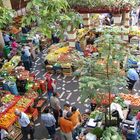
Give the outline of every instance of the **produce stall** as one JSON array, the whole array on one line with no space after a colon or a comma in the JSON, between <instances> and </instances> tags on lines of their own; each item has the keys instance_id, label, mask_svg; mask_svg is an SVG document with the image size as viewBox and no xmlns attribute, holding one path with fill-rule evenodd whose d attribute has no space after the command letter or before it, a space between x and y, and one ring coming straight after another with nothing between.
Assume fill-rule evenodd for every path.
<instances>
[{"instance_id":1,"label":"produce stall","mask_svg":"<svg viewBox=\"0 0 140 140\"><path fill-rule=\"evenodd\" d=\"M44 60L46 63L46 68L49 73L54 73L54 72L58 73L62 73L63 75L72 76L73 72L72 68L73 64L72 64L74 60L79 59L78 56L76 56L74 55L75 51L75 49L68 46L67 43L61 43L59 44L50 46L50 49L49 47L48 52Z\"/></svg>"},{"instance_id":2,"label":"produce stall","mask_svg":"<svg viewBox=\"0 0 140 140\"><path fill-rule=\"evenodd\" d=\"M28 107L32 105L33 103L33 99L27 99L29 98L19 96L15 97L14 95L8 94L6 95L2 98L3 107L2 105L1 110L2 108L0 115L1 116L0 119L0 128L2 128L8 130L10 129L12 125L17 119L17 118L14 113L14 112L16 108L24 112L28 109ZM10 106L9 104L10 101Z\"/></svg>"},{"instance_id":3,"label":"produce stall","mask_svg":"<svg viewBox=\"0 0 140 140\"><path fill-rule=\"evenodd\" d=\"M6 71L10 73L19 63L21 59L20 60L20 56L13 56L13 57L10 61L5 63L2 68L1 70L0 68L0 71Z\"/></svg>"}]
</instances>

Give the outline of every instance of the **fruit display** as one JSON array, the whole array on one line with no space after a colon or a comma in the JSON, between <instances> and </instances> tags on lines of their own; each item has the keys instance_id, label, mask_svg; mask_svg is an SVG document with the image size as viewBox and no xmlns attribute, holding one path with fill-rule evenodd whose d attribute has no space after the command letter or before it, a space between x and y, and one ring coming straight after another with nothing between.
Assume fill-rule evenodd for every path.
<instances>
[{"instance_id":1,"label":"fruit display","mask_svg":"<svg viewBox=\"0 0 140 140\"><path fill-rule=\"evenodd\" d=\"M17 102L16 106L22 107L25 108L29 105L30 102L31 104L31 99L25 98L27 97L23 97Z\"/></svg>"},{"instance_id":2,"label":"fruit display","mask_svg":"<svg viewBox=\"0 0 140 140\"><path fill-rule=\"evenodd\" d=\"M138 27L136 25L135 27L131 27L129 30L129 35L134 36L140 36L140 31Z\"/></svg>"},{"instance_id":3,"label":"fruit display","mask_svg":"<svg viewBox=\"0 0 140 140\"><path fill-rule=\"evenodd\" d=\"M14 101L12 100L16 97L15 96L11 94L7 94L6 96L2 97L1 102L4 104L8 103L12 101Z\"/></svg>"},{"instance_id":4,"label":"fruit display","mask_svg":"<svg viewBox=\"0 0 140 140\"><path fill-rule=\"evenodd\" d=\"M14 56L10 61L5 63L2 68L1 70L3 71L4 70L8 71L9 72L10 72L17 66L20 61L20 56Z\"/></svg>"},{"instance_id":5,"label":"fruit display","mask_svg":"<svg viewBox=\"0 0 140 140\"><path fill-rule=\"evenodd\" d=\"M64 46L62 47L57 49L53 51L52 51L48 54L47 55L45 58L45 60L49 61L47 62L53 62L51 63L56 62L57 62L57 59L61 56L59 55L66 54L69 52L70 48L68 46Z\"/></svg>"},{"instance_id":6,"label":"fruit display","mask_svg":"<svg viewBox=\"0 0 140 140\"><path fill-rule=\"evenodd\" d=\"M0 107L0 114L6 111L7 109L7 107L3 105L3 106Z\"/></svg>"},{"instance_id":7,"label":"fruit display","mask_svg":"<svg viewBox=\"0 0 140 140\"><path fill-rule=\"evenodd\" d=\"M43 104L46 102L44 101L46 100L43 99L39 100L36 106L36 107L40 107L44 105Z\"/></svg>"},{"instance_id":8,"label":"fruit display","mask_svg":"<svg viewBox=\"0 0 140 140\"><path fill-rule=\"evenodd\" d=\"M10 110L9 108L8 113L13 114L15 111L17 109L21 111L22 111L26 110L22 107L19 107L15 105L16 106L13 106Z\"/></svg>"},{"instance_id":9,"label":"fruit display","mask_svg":"<svg viewBox=\"0 0 140 140\"><path fill-rule=\"evenodd\" d=\"M129 101L130 101L130 104L134 106L140 106L140 97L139 96L135 96L130 94L125 94L121 93L120 95L124 100Z\"/></svg>"},{"instance_id":10,"label":"fruit display","mask_svg":"<svg viewBox=\"0 0 140 140\"><path fill-rule=\"evenodd\" d=\"M107 105L109 105L109 94L107 93L105 94L97 94L93 99L91 102L94 104ZM111 94L110 97L110 103L112 103L115 97L115 95Z\"/></svg>"},{"instance_id":11,"label":"fruit display","mask_svg":"<svg viewBox=\"0 0 140 140\"><path fill-rule=\"evenodd\" d=\"M6 114L0 117L0 126L4 128L8 128L15 119L16 117L13 112L12 114L10 113L6 113Z\"/></svg>"},{"instance_id":12,"label":"fruit display","mask_svg":"<svg viewBox=\"0 0 140 140\"><path fill-rule=\"evenodd\" d=\"M68 63L72 61L72 58L70 54L63 54L59 55L57 60L62 63L66 63L67 62Z\"/></svg>"},{"instance_id":13,"label":"fruit display","mask_svg":"<svg viewBox=\"0 0 140 140\"><path fill-rule=\"evenodd\" d=\"M25 95L26 97L32 99L30 98L34 98L34 99L38 97L38 93L34 91L30 91L32 92L26 92Z\"/></svg>"},{"instance_id":14,"label":"fruit display","mask_svg":"<svg viewBox=\"0 0 140 140\"><path fill-rule=\"evenodd\" d=\"M77 39L79 40L85 35L86 35L89 30L85 29L87 28L81 28L83 29L78 29L77 34Z\"/></svg>"}]
</instances>

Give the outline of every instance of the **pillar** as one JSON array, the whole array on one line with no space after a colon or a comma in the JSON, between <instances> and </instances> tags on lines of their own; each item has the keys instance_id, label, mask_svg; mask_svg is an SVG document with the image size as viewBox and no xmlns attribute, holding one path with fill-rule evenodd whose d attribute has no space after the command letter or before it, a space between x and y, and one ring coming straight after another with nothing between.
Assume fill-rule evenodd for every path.
<instances>
[{"instance_id":1,"label":"pillar","mask_svg":"<svg viewBox=\"0 0 140 140\"><path fill-rule=\"evenodd\" d=\"M125 27L128 28L129 28L130 24L130 20L129 22L130 18L130 13L128 13L130 12L126 13L125 18Z\"/></svg>"},{"instance_id":2,"label":"pillar","mask_svg":"<svg viewBox=\"0 0 140 140\"><path fill-rule=\"evenodd\" d=\"M90 14L81 14L82 18L83 16L84 27L89 29L90 27Z\"/></svg>"},{"instance_id":3,"label":"pillar","mask_svg":"<svg viewBox=\"0 0 140 140\"><path fill-rule=\"evenodd\" d=\"M93 16L96 14L91 13L90 16L90 27L88 28L93 29L94 25L94 23Z\"/></svg>"},{"instance_id":4,"label":"pillar","mask_svg":"<svg viewBox=\"0 0 140 140\"><path fill-rule=\"evenodd\" d=\"M121 14L115 14L113 15L114 23L115 25L119 26L121 24L122 16Z\"/></svg>"},{"instance_id":5,"label":"pillar","mask_svg":"<svg viewBox=\"0 0 140 140\"><path fill-rule=\"evenodd\" d=\"M3 4L6 8L12 9L11 2L10 0L2 0Z\"/></svg>"},{"instance_id":6,"label":"pillar","mask_svg":"<svg viewBox=\"0 0 140 140\"><path fill-rule=\"evenodd\" d=\"M1 51L4 46L5 45L2 33L0 30L0 49Z\"/></svg>"},{"instance_id":7,"label":"pillar","mask_svg":"<svg viewBox=\"0 0 140 140\"><path fill-rule=\"evenodd\" d=\"M69 46L71 47L75 47L76 37L77 30L75 28L73 31L69 31L68 34L68 38Z\"/></svg>"}]
</instances>

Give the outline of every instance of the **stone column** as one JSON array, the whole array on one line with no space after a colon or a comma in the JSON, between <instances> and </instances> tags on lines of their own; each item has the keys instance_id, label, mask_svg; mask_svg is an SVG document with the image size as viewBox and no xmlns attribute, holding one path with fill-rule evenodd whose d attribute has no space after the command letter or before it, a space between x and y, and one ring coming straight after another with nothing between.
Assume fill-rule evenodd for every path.
<instances>
[{"instance_id":1,"label":"stone column","mask_svg":"<svg viewBox=\"0 0 140 140\"><path fill-rule=\"evenodd\" d=\"M122 15L120 14L115 14L113 16L115 26L116 24L118 27L121 23Z\"/></svg>"},{"instance_id":2,"label":"stone column","mask_svg":"<svg viewBox=\"0 0 140 140\"><path fill-rule=\"evenodd\" d=\"M3 36L1 30L0 33L0 50L4 47L5 43L4 42Z\"/></svg>"},{"instance_id":3,"label":"stone column","mask_svg":"<svg viewBox=\"0 0 140 140\"><path fill-rule=\"evenodd\" d=\"M90 15L90 27L88 28L92 29L94 26L94 22L92 17L95 15L92 13Z\"/></svg>"},{"instance_id":4,"label":"stone column","mask_svg":"<svg viewBox=\"0 0 140 140\"><path fill-rule=\"evenodd\" d=\"M130 12L126 13L125 22L125 27L128 28L129 28L130 24L130 13L128 13Z\"/></svg>"},{"instance_id":5,"label":"stone column","mask_svg":"<svg viewBox=\"0 0 140 140\"><path fill-rule=\"evenodd\" d=\"M89 29L90 27L90 14L81 14L82 18L83 16L84 27Z\"/></svg>"},{"instance_id":6,"label":"stone column","mask_svg":"<svg viewBox=\"0 0 140 140\"><path fill-rule=\"evenodd\" d=\"M67 32L68 34L68 38L69 46L71 47L75 47L76 37L77 30L75 28L73 31L69 31Z\"/></svg>"}]
</instances>

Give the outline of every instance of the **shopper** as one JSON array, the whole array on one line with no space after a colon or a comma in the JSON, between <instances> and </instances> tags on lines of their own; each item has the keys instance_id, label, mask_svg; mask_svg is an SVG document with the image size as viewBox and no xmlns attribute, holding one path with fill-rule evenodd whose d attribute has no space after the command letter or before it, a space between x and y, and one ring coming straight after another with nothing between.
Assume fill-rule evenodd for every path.
<instances>
[{"instance_id":1,"label":"shopper","mask_svg":"<svg viewBox=\"0 0 140 140\"><path fill-rule=\"evenodd\" d=\"M132 90L134 85L137 80L139 80L139 76L136 70L137 69L137 65L136 67L133 67L128 70L127 74L128 82L128 86L129 90L133 91Z\"/></svg>"},{"instance_id":2,"label":"shopper","mask_svg":"<svg viewBox=\"0 0 140 140\"><path fill-rule=\"evenodd\" d=\"M10 35L9 35L6 33L4 33L3 36L5 44L6 45L10 45L10 43L11 39L9 38L11 38Z\"/></svg>"},{"instance_id":3,"label":"shopper","mask_svg":"<svg viewBox=\"0 0 140 140\"><path fill-rule=\"evenodd\" d=\"M21 54L21 60L23 63L26 70L30 71L30 62L29 58L25 53L24 51L21 52L22 56Z\"/></svg>"},{"instance_id":4,"label":"shopper","mask_svg":"<svg viewBox=\"0 0 140 140\"><path fill-rule=\"evenodd\" d=\"M40 44L40 36L41 35L37 34L33 37L32 42L32 43L35 47L37 51L38 54L40 51L40 46L39 48Z\"/></svg>"},{"instance_id":5,"label":"shopper","mask_svg":"<svg viewBox=\"0 0 140 140\"><path fill-rule=\"evenodd\" d=\"M29 58L30 66L31 68L32 66L32 60L30 50L32 49L28 46L24 46L23 44L22 49Z\"/></svg>"},{"instance_id":6,"label":"shopper","mask_svg":"<svg viewBox=\"0 0 140 140\"><path fill-rule=\"evenodd\" d=\"M76 50L80 52L83 52L81 48L80 42L78 41L76 41L75 46Z\"/></svg>"},{"instance_id":7,"label":"shopper","mask_svg":"<svg viewBox=\"0 0 140 140\"><path fill-rule=\"evenodd\" d=\"M72 113L72 117L71 115L70 120L71 120L73 125L75 128L73 132L73 139L76 140L76 136L78 136L81 132L81 130L80 125L82 121L82 117L80 112L79 112L75 106L74 105L71 109Z\"/></svg>"},{"instance_id":8,"label":"shopper","mask_svg":"<svg viewBox=\"0 0 140 140\"><path fill-rule=\"evenodd\" d=\"M52 79L50 75L49 74L46 78L47 86L48 100L49 98L49 101L52 95L55 90L56 85L56 81Z\"/></svg>"},{"instance_id":9,"label":"shopper","mask_svg":"<svg viewBox=\"0 0 140 140\"><path fill-rule=\"evenodd\" d=\"M21 126L22 136L23 134L23 140L27 140L28 139L28 135L30 135L30 139L33 140L34 138L34 132L31 125L30 126L30 121L28 116L23 112L22 112L17 109L15 111L15 115L18 116L18 121Z\"/></svg>"},{"instance_id":10,"label":"shopper","mask_svg":"<svg viewBox=\"0 0 140 140\"><path fill-rule=\"evenodd\" d=\"M63 117L66 117L67 112L70 112L71 111L70 104L66 103L67 104L64 104Z\"/></svg>"},{"instance_id":11,"label":"shopper","mask_svg":"<svg viewBox=\"0 0 140 140\"><path fill-rule=\"evenodd\" d=\"M52 36L52 44L56 44L59 43L60 39L57 37L56 33L53 33Z\"/></svg>"},{"instance_id":12,"label":"shopper","mask_svg":"<svg viewBox=\"0 0 140 140\"><path fill-rule=\"evenodd\" d=\"M79 112L75 106L74 105L71 109L72 113L72 116L70 118L71 122L72 120L73 126L79 125L81 123L82 119L81 113Z\"/></svg>"},{"instance_id":13,"label":"shopper","mask_svg":"<svg viewBox=\"0 0 140 140\"><path fill-rule=\"evenodd\" d=\"M43 114L41 114L41 119L44 123L45 127L46 127L51 138L55 138L54 137L56 131L55 130L56 126L55 125L56 121L54 117L50 112L49 108L47 108L45 109Z\"/></svg>"},{"instance_id":14,"label":"shopper","mask_svg":"<svg viewBox=\"0 0 140 140\"><path fill-rule=\"evenodd\" d=\"M58 93L53 93L53 97L52 95L50 99L50 104L53 111L54 116L56 121L56 127L58 127L58 120L61 115L62 117L62 112L59 99L58 98Z\"/></svg>"},{"instance_id":15,"label":"shopper","mask_svg":"<svg viewBox=\"0 0 140 140\"><path fill-rule=\"evenodd\" d=\"M66 140L72 140L72 132L74 128L72 122L71 123L70 118L72 114L71 112L68 112L66 116L67 117L61 117L59 120L60 130L63 137L65 137Z\"/></svg>"},{"instance_id":16,"label":"shopper","mask_svg":"<svg viewBox=\"0 0 140 140\"><path fill-rule=\"evenodd\" d=\"M16 39L12 39L12 41L11 45L12 49L17 49L18 45L18 43L14 40Z\"/></svg>"}]
</instances>

